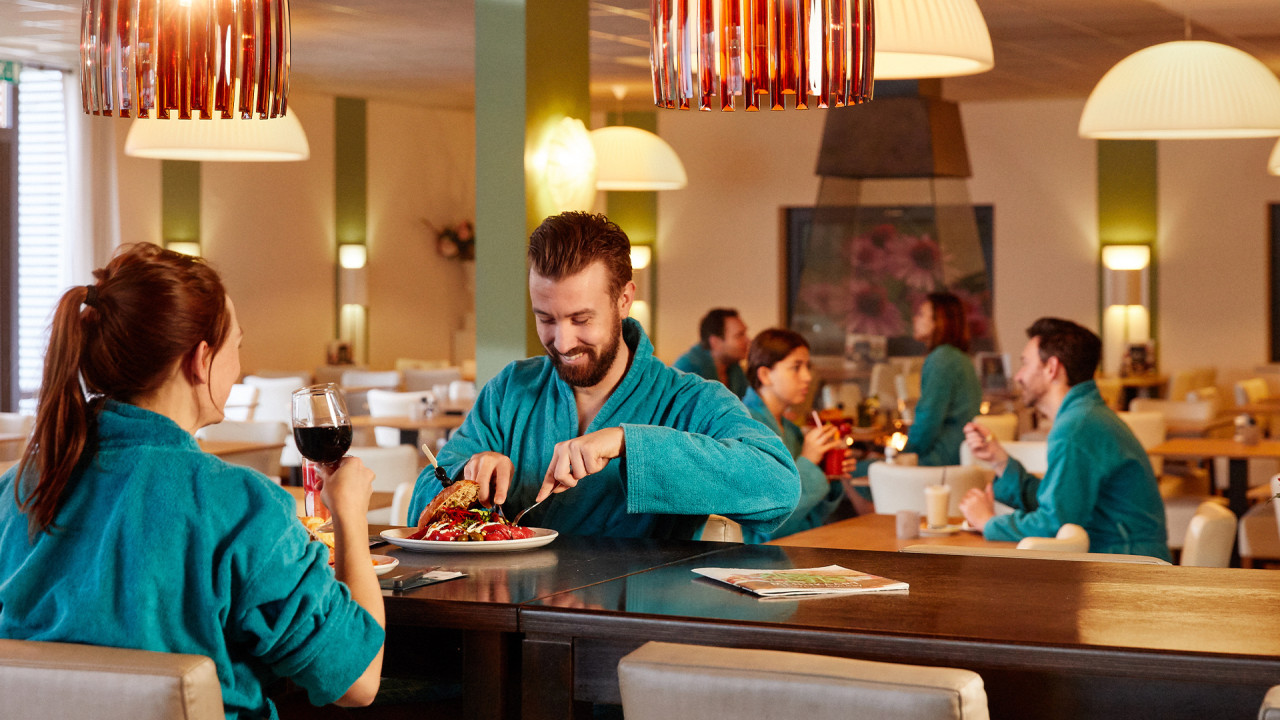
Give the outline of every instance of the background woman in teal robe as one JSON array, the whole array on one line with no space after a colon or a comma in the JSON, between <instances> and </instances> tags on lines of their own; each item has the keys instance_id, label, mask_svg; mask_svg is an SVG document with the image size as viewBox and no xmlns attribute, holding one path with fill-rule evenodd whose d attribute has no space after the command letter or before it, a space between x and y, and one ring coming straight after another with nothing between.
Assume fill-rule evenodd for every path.
<instances>
[{"instance_id":1,"label":"background woman in teal robe","mask_svg":"<svg viewBox=\"0 0 1280 720\"><path fill-rule=\"evenodd\" d=\"M803 431L784 414L788 408L802 404L808 396L812 380L809 345L802 336L789 330L772 328L761 332L752 341L748 354L748 380L751 386L743 400L752 417L779 435L795 461L801 484L801 495L795 511L776 530L766 533L744 529L744 541L758 543L823 525L843 496L843 484L829 480L822 466L825 453L831 450L842 450L845 456L841 472L851 471L856 464L836 428L829 424Z\"/></svg>"},{"instance_id":2,"label":"background woman in teal robe","mask_svg":"<svg viewBox=\"0 0 1280 720\"><path fill-rule=\"evenodd\" d=\"M982 390L971 359L967 354L969 347L969 332L963 303L951 293L930 293L918 308L912 325L916 339L926 343L929 350L921 373L921 395L915 407L914 416L904 451L918 454L920 466L959 465L959 449L964 440L964 425L980 412Z\"/></svg>"},{"instance_id":3,"label":"background woman in teal robe","mask_svg":"<svg viewBox=\"0 0 1280 720\"><path fill-rule=\"evenodd\" d=\"M382 595L368 555L366 515L373 474L352 457L324 475L323 495L335 523L335 567L330 570L328 548L310 539L296 517L293 497L262 474L203 453L191 432L222 420L229 390L238 377L241 333L233 306L217 274L200 260L144 243L123 247L90 285L68 289L55 309L32 441L19 464L0 477L0 638L87 644L207 656L214 661L227 717L275 718L276 710L266 691L277 679L289 676L314 704L369 705L379 687L384 635Z\"/></svg>"}]
</instances>

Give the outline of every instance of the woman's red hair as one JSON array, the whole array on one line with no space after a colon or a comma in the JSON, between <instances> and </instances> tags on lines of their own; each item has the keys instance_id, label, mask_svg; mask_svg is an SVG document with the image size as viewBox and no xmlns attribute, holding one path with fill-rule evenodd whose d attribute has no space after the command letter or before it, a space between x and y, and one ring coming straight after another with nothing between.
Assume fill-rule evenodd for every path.
<instances>
[{"instance_id":1,"label":"woman's red hair","mask_svg":"<svg viewBox=\"0 0 1280 720\"><path fill-rule=\"evenodd\" d=\"M103 398L129 403L160 388L178 364L190 379L193 369L189 361L202 340L216 352L231 331L225 289L218 275L200 259L173 252L147 242L122 246L106 267L94 271L95 284L68 289L54 311L32 438L20 461L15 492L20 509L28 514L31 533L49 531L77 475L94 455L96 417Z\"/></svg>"}]
</instances>

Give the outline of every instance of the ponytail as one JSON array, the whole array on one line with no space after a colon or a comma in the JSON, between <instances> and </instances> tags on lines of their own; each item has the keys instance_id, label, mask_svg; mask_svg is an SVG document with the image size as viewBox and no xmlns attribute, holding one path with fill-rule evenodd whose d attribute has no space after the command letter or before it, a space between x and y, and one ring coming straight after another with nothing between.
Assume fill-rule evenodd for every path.
<instances>
[{"instance_id":1,"label":"ponytail","mask_svg":"<svg viewBox=\"0 0 1280 720\"><path fill-rule=\"evenodd\" d=\"M187 360L202 341L215 349L220 348L232 329L225 290L218 275L199 258L188 257L145 242L121 247L107 266L94 271L94 284L70 289L62 296L54 312L32 438L19 463L15 494L19 509L27 513L30 535L49 530L79 474L96 453L96 421L103 398L130 403L162 386L178 362Z\"/></svg>"},{"instance_id":2,"label":"ponytail","mask_svg":"<svg viewBox=\"0 0 1280 720\"><path fill-rule=\"evenodd\" d=\"M82 315L97 314L93 307L80 310L84 300L96 301L90 296L90 286L74 288L64 293L55 310L45 362L38 409L32 437L19 462L15 487L19 509L29 514L29 524L32 535L51 526L59 508L69 480L84 453L93 421L81 384L79 371L83 344ZM27 490L37 476L29 473L30 469L37 469L39 481Z\"/></svg>"}]
</instances>

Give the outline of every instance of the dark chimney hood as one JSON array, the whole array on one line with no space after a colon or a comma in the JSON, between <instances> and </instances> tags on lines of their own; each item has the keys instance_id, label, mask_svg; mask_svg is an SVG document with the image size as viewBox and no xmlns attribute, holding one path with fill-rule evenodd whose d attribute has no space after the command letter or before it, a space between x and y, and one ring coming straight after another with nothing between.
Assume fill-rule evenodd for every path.
<instances>
[{"instance_id":1,"label":"dark chimney hood","mask_svg":"<svg viewBox=\"0 0 1280 720\"><path fill-rule=\"evenodd\" d=\"M878 83L876 99L872 102L828 111L816 171L820 176L862 179L970 177L971 173L957 104L940 98L914 95L884 97Z\"/></svg>"}]
</instances>

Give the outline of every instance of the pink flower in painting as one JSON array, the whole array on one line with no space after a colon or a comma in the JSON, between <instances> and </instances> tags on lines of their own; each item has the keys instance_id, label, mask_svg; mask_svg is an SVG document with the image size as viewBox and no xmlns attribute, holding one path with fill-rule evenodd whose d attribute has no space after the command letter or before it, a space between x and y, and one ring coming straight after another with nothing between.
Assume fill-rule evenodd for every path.
<instances>
[{"instance_id":1,"label":"pink flower in painting","mask_svg":"<svg viewBox=\"0 0 1280 720\"><path fill-rule=\"evenodd\" d=\"M843 318L847 316L851 309L852 300L848 292L843 286L830 283L811 283L803 286L799 292L798 300L818 314L830 318Z\"/></svg>"},{"instance_id":2,"label":"pink flower in painting","mask_svg":"<svg viewBox=\"0 0 1280 720\"><path fill-rule=\"evenodd\" d=\"M895 276L911 287L928 291L941 285L944 258L940 246L928 234L915 237L903 237L891 260L891 270Z\"/></svg>"},{"instance_id":3,"label":"pink flower in painting","mask_svg":"<svg viewBox=\"0 0 1280 720\"><path fill-rule=\"evenodd\" d=\"M985 304L988 292L975 293L964 290L956 289L951 291L960 299L966 310L966 318L971 338L975 340L990 337L991 333L991 321L985 310Z\"/></svg>"},{"instance_id":4,"label":"pink flower in painting","mask_svg":"<svg viewBox=\"0 0 1280 720\"><path fill-rule=\"evenodd\" d=\"M850 285L852 307L848 327L850 332L889 336L900 334L904 328L901 314L896 305L892 303L883 287L862 281L854 280Z\"/></svg>"},{"instance_id":5,"label":"pink flower in painting","mask_svg":"<svg viewBox=\"0 0 1280 720\"><path fill-rule=\"evenodd\" d=\"M882 246L877 246L868 235L854 237L850 244L850 263L854 271L864 274L878 275L887 271L891 254Z\"/></svg>"}]
</instances>

